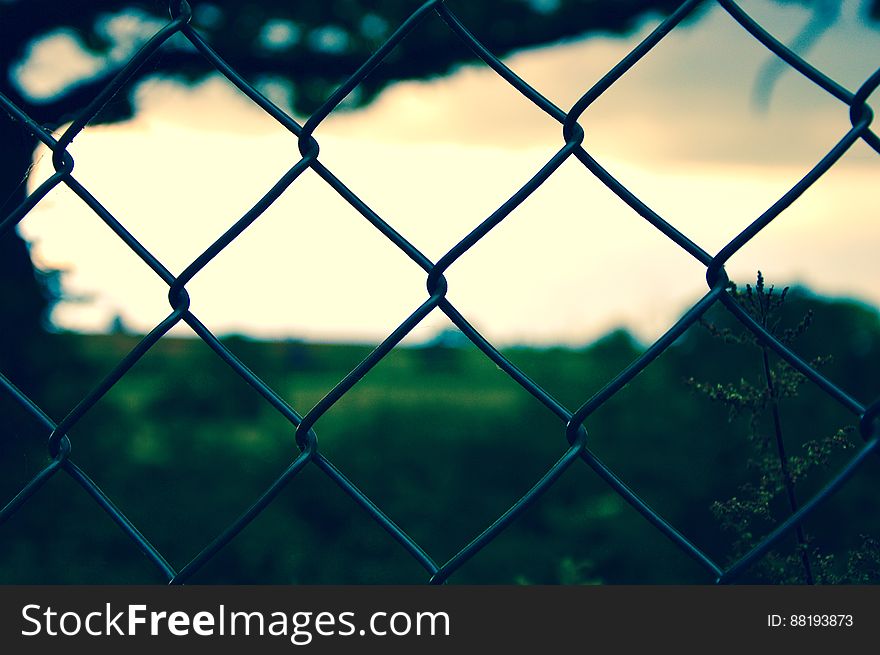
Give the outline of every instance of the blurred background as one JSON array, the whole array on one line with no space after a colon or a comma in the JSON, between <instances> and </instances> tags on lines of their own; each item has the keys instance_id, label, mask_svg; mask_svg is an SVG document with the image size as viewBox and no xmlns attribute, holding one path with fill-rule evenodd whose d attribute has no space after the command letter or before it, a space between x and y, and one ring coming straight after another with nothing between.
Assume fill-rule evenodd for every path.
<instances>
[{"instance_id":1,"label":"blurred background","mask_svg":"<svg viewBox=\"0 0 880 655\"><path fill-rule=\"evenodd\" d=\"M787 515L790 486L804 500L832 477L860 440L843 408L762 352L723 311L716 310L587 421L591 449L658 511L721 563L740 554ZM715 253L799 180L849 129L848 107L777 61L721 8L707 1L582 115L586 150L639 197L707 251ZM490 341L567 407L574 410L633 360L705 292L705 268L622 203L573 158L520 207L449 269L449 299ZM565 450L564 425L466 340L437 310L315 425L322 452L437 560L445 561L521 496ZM562 146L561 127L473 57L438 16L431 15L316 129L322 163L434 262L526 182ZM188 284L194 315L302 415L426 299L424 272L309 170L264 215ZM156 345L71 431L74 458L174 565L182 566L250 504L297 455L290 426L182 323ZM171 38L71 144L76 178L172 272L178 274L256 202L299 159L296 138L214 71L180 35ZM77 196L61 185L0 238L0 371L58 421L168 312L167 287ZM794 288L769 322L835 383L866 405L880 394L877 247L880 237L871 191L880 157L860 141L821 180L728 263L727 272L742 290L761 272L769 285ZM582 464L576 464L547 495L450 580L463 583L706 583L710 579ZM302 122L411 14L418 2L192 2L195 29L255 87ZM3 2L0 6L0 92L57 135L169 17L166 2ZM262 515L192 580L207 583L384 583L425 581L424 571L329 480L309 466ZM675 8L678 1L512 0L475 4L450 0L448 5L480 40L551 101L566 110ZM0 528L0 580L7 583L158 582L160 577L85 493L61 474ZM877 463L870 461L846 487L748 576L752 582L878 582ZM760 24L852 92L873 73L880 56L877 3L852 0L757 1L740 3ZM20 122L1 115L0 216L5 218L53 171L50 154ZM2 398L0 502L11 498L46 463L45 432L8 398ZM784 436L787 477L772 442Z\"/></svg>"}]
</instances>

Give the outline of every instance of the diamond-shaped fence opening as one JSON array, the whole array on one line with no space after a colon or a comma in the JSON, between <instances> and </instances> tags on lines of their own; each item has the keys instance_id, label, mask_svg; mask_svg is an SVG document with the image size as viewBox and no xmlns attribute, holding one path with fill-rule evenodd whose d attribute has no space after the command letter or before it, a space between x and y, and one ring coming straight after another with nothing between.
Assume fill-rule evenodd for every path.
<instances>
[{"instance_id":1,"label":"diamond-shaped fence opening","mask_svg":"<svg viewBox=\"0 0 880 655\"><path fill-rule=\"evenodd\" d=\"M424 296L424 281L420 279L418 266L376 230L356 211L310 171L306 171L256 222L217 254L188 284L193 310L213 332L238 333L249 322L261 322L265 334L274 335L291 328L304 338L315 341L336 341L347 332L354 341L368 341L370 334L390 331L411 312ZM238 312L231 318L223 309L234 305ZM246 365L256 364L257 359L243 355ZM361 359L353 354L349 369Z\"/></svg>"},{"instance_id":2,"label":"diamond-shaped fence opening","mask_svg":"<svg viewBox=\"0 0 880 655\"><path fill-rule=\"evenodd\" d=\"M702 571L706 579L722 583L738 581L793 534L801 540L801 524L848 483L877 451L879 401L868 406L837 385L741 306L729 285L724 265L754 241L859 141L880 153L880 140L870 129L873 114L867 101L880 82L879 70L854 90L845 89L774 38L731 0L717 2L756 41L848 109L850 121L841 123L838 142L794 185L781 191L772 204L714 254L676 228L675 216L661 216L638 196L639 189L623 186L584 145L590 106L703 3L698 0L685 2L566 111L556 106L487 50L442 0L431 0L416 9L302 126L262 96L218 55L191 24L192 10L185 0L170 2L171 18L132 58L60 135L53 136L6 98L0 96L0 106L51 150L54 173L2 219L0 231L13 230L58 184L69 187L168 289L168 314L145 337L131 340L127 354L65 414L49 416L6 377L0 377L0 392L38 423L48 439L49 458L0 512L0 524L12 519L57 486L56 475L78 485L122 532L133 551L140 551L167 582L184 583L218 558L233 557L237 551L220 552L252 523L277 512L282 499L309 500L296 491L316 476L339 491L349 510L372 524L434 584L447 581L494 542L511 526L527 527L532 506L546 502L559 479L586 474L604 490L604 504L580 507L586 521L624 511L647 522L640 524ZM591 448L590 419L710 311L720 311L750 332L760 349L802 375L811 387L851 416L862 438L820 488L790 504L789 515L729 565L662 514ZM709 288L703 297L643 352L608 376L593 395L564 404L517 367L454 305L446 272L509 217L565 164L581 165L640 217L699 264ZM535 478L521 481L512 504L450 555L426 549L383 505L372 500L322 448L319 425L384 362L401 342L435 312L443 312L459 332L512 383L531 396L554 427L541 434L511 434L510 438L555 441L557 461ZM532 166L529 179L520 181L508 198L487 214L477 216L451 248L432 260L395 228L395 218L380 215L322 161L316 128L363 85L369 86L369 74L386 60L401 67L395 47L424 21L431 21L431 30L446 29L523 98L559 124L558 149ZM383 341L334 381L331 389L317 403L307 402L256 375L203 323L190 300L190 282L266 212L307 171L315 174L357 212L357 218L414 262L427 288L424 297L413 303ZM242 215L230 218L229 226L208 248L195 253L183 271L173 271L134 237L122 214L112 212L77 179L70 144L116 95L123 92L136 70L148 64L168 39L185 37L207 62L298 139L299 153L292 152L287 172L279 171L278 181ZM168 559L77 463L75 445L91 411L173 327L184 322L284 423L290 448L277 466L274 482L243 501L241 516L215 534L204 536L189 554ZM264 544L265 552L297 553L309 560L320 557L321 540L297 543L285 532L284 543ZM571 554L565 569L590 575L588 564ZM217 473L219 483L234 472L230 464ZM338 520L324 527L335 535L341 527ZM205 507L212 502L211 490L205 490ZM569 558L566 552L553 552L548 557ZM257 293L260 282L249 281Z\"/></svg>"}]
</instances>

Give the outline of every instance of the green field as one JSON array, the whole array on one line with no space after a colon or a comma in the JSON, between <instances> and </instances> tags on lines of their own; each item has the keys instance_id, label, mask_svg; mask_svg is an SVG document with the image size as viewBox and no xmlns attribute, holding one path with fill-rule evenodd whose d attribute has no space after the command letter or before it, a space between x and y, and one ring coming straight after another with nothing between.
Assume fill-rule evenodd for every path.
<instances>
[{"instance_id":1,"label":"green field","mask_svg":"<svg viewBox=\"0 0 880 655\"><path fill-rule=\"evenodd\" d=\"M470 344L397 348L316 424L320 451L439 562L447 560L530 488L565 450L564 425ZM292 427L198 339L164 338L70 431L74 459L176 568L181 567L247 507L297 455ZM696 325L666 354L587 420L591 450L680 530L723 563L731 556L731 539L709 510L713 501L731 498L752 475L746 418L730 418L726 409L690 389L687 378L719 384L760 379L760 354L750 345L726 344ZM547 495L449 580L453 583L710 583L711 577L663 537L581 462L576 462ZM427 581L426 572L314 465L306 467L256 521L193 578L193 583L414 583ZM163 580L124 535L75 483L59 474L0 529L0 583L151 583ZM816 312L813 327L796 342L802 356L832 355L822 372L864 403L880 396L880 324L876 312L860 305L800 295L788 301L789 321L809 308ZM370 351L366 346L255 341L231 336L223 343L303 415ZM621 331L583 348L511 348L504 353L569 409L577 408L640 353L643 347ZM137 343L136 336L56 334L41 357L29 392L57 421ZM880 462L872 461L806 525L816 547L842 561L863 535L878 535ZM0 498L8 500L46 463L45 437L20 410L5 401ZM801 443L831 434L854 420L826 396L807 384L781 407L789 453L798 455ZM798 485L802 499L822 485L845 460L839 454ZM764 531L787 514L784 505L773 506ZM791 551L794 540L785 540L779 551ZM757 570L747 581L766 581Z\"/></svg>"}]
</instances>

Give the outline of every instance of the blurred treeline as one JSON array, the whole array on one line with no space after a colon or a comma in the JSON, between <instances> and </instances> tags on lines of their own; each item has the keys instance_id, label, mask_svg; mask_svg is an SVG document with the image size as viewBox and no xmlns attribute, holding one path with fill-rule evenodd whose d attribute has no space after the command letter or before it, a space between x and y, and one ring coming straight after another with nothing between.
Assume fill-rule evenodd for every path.
<instances>
[{"instance_id":1,"label":"blurred treeline","mask_svg":"<svg viewBox=\"0 0 880 655\"><path fill-rule=\"evenodd\" d=\"M397 348L316 424L320 450L438 561L445 561L521 496L565 450L564 425L468 343ZM72 457L175 566L181 567L252 502L296 456L292 427L197 339L165 338L71 431ZM587 420L591 449L668 520L713 556L726 563L733 536L722 531L710 510L711 502L731 498L752 473L745 418L730 420L725 409L689 389L688 378L716 384L761 379L760 352L750 345L725 343L698 324L633 382ZM648 524L581 462L577 462L550 492L451 579L452 583L710 583L712 578ZM267 510L193 579L193 583L419 583L428 576L382 529L317 469L309 465ZM158 574L96 504L65 475L60 473L0 529L0 583L161 583ZM875 310L850 301L834 301L794 291L785 305L785 321L794 324L811 308L814 324L794 345L803 357L832 356L822 372L865 404L880 396L880 321ZM370 351L366 346L256 341L234 336L224 343L303 414ZM139 340L136 336L55 334L35 365L29 393L57 421ZM584 348L511 348L505 354L569 408L577 408L644 349L620 330ZM807 532L825 553L842 553L858 544L861 535L878 535L880 462L870 461L848 485L805 524ZM4 435L0 445L0 497L5 504L46 462L45 434L19 409L3 398ZM802 442L823 437L853 422L853 416L808 383L781 407L789 454L797 455ZM803 499L834 474L851 450L798 486ZM724 309L714 308L709 319L736 328ZM794 548L793 538L783 541L780 550Z\"/></svg>"}]
</instances>

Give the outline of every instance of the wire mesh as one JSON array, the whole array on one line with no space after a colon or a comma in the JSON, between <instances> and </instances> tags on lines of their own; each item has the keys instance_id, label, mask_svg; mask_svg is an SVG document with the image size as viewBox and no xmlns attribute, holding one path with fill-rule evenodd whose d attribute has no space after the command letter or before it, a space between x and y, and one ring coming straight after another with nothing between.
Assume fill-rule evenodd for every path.
<instances>
[{"instance_id":1,"label":"wire mesh","mask_svg":"<svg viewBox=\"0 0 880 655\"><path fill-rule=\"evenodd\" d=\"M301 125L260 93L218 55L191 24L192 10L186 0L171 0L169 21L132 57L57 139L2 94L0 106L51 150L54 172L0 223L0 235L15 228L53 188L63 184L73 191L167 286L171 312L57 423L0 372L0 388L45 428L51 460L0 511L0 525L18 511L53 476L62 473L77 481L172 585L185 583L247 526L308 466L315 467L335 483L423 568L430 583L443 583L511 524L580 459L655 528L700 565L715 583L732 583L844 485L877 449L880 400L864 405L808 364L745 311L732 294L723 265L783 212L861 139L880 155L880 140L870 128L873 114L866 101L880 83L879 69L853 93L834 81L777 40L732 0L716 1L747 32L782 61L849 108L850 124L838 142L804 177L713 256L665 220L608 172L583 146L584 131L579 123L584 111L704 1L687 0L565 112L490 53L442 0L426 1ZM586 425L591 415L644 370L717 303L724 307L768 348L858 419L863 445L821 490L729 567L722 566L666 520L590 450ZM515 365L467 321L447 297L446 271L570 159L578 160L625 204L705 267L709 291L639 357L575 410L567 408ZM446 562L439 563L323 454L313 426L435 308L443 312L480 351L558 419L566 445L563 455L522 497ZM375 212L321 162L314 131L420 22L441 19L478 59L562 127L562 146L523 186L435 263ZM309 168L317 174L369 223L426 272L427 299L311 409L301 414L247 367L192 313L186 285L213 259L250 226ZM182 567L176 569L72 459L72 443L67 435L111 388L174 326L183 321L239 376L294 427L299 454L249 508ZM258 202L176 277L146 248L73 176L74 160L68 149L74 139L173 35L182 34L212 68L219 72L297 139L301 157Z\"/></svg>"}]
</instances>

